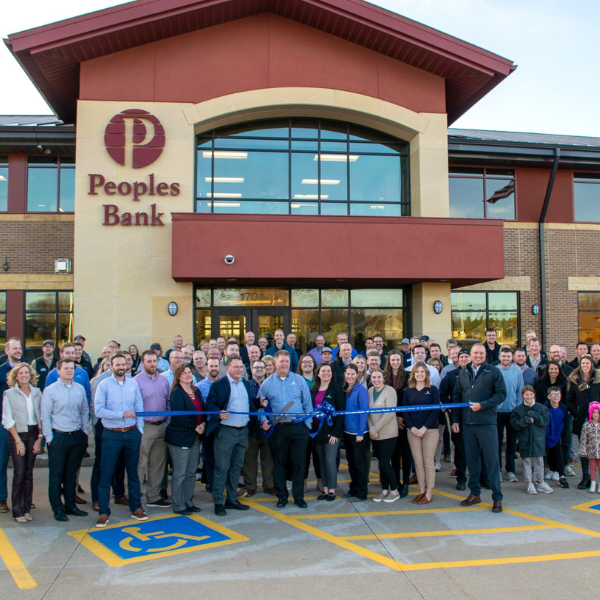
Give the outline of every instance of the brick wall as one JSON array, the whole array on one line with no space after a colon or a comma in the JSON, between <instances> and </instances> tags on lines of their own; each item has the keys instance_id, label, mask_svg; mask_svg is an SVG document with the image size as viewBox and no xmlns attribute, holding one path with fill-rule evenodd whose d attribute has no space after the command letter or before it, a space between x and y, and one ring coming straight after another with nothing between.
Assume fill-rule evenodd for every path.
<instances>
[{"instance_id":1,"label":"brick wall","mask_svg":"<svg viewBox=\"0 0 600 600\"><path fill-rule=\"evenodd\" d=\"M29 274L54 274L55 270L55 258L70 258L73 262L74 254L74 223L70 221L63 222L29 221L10 221L2 220L0 224L0 258L8 257L10 273Z\"/></svg>"}]
</instances>

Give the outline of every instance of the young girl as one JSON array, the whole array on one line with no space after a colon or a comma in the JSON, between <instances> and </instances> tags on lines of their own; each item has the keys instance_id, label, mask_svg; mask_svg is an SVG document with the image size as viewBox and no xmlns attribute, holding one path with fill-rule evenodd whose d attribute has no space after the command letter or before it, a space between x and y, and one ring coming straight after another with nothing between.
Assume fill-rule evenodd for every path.
<instances>
[{"instance_id":1,"label":"young girl","mask_svg":"<svg viewBox=\"0 0 600 600\"><path fill-rule=\"evenodd\" d=\"M536 396L534 388L527 384L522 390L523 403L515 407L512 412L510 421L517 434L521 457L523 461L524 475L528 494L537 494L538 491L544 493L552 493L553 489L544 481L544 465L546 429L549 422L549 412L547 407L535 401Z\"/></svg>"},{"instance_id":2,"label":"young girl","mask_svg":"<svg viewBox=\"0 0 600 600\"><path fill-rule=\"evenodd\" d=\"M589 420L583 426L580 438L580 456L589 458L591 481L589 491L591 493L598 491L600 494L600 485L597 471L600 471L600 403L596 402L592 402L589 406Z\"/></svg>"}]
</instances>

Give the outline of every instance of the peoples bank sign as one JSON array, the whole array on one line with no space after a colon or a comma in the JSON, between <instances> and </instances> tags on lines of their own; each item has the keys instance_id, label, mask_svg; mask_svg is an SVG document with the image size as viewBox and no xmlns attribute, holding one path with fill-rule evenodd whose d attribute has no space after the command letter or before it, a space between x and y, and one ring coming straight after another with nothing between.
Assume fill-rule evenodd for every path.
<instances>
[{"instance_id":1,"label":"peoples bank sign","mask_svg":"<svg viewBox=\"0 0 600 600\"><path fill-rule=\"evenodd\" d=\"M138 109L129 109L121 112L113 117L107 125L104 136L104 143L109 156L119 165L136 169L148 167L160 157L164 149L166 140L164 128L157 117L144 110ZM179 183L169 183L156 181L155 175L151 172L144 180L115 182L108 180L101 174L88 174L89 182L88 195L93 196L99 195L129 197L134 202L139 202L143 196L177 196L181 193ZM103 226L164 226L162 219L164 213L158 212L157 206L154 202L150 207L150 212L140 211L119 213L119 207L114 204L103 204L104 212Z\"/></svg>"}]
</instances>

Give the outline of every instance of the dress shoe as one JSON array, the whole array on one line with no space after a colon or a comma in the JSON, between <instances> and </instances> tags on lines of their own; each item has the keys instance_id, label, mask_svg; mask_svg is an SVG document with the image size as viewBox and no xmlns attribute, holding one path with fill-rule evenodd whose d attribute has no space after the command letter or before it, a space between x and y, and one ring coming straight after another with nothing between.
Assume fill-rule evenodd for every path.
<instances>
[{"instance_id":1,"label":"dress shoe","mask_svg":"<svg viewBox=\"0 0 600 600\"><path fill-rule=\"evenodd\" d=\"M88 502L84 499L83 499L77 495L75 497L75 503L78 504L85 504Z\"/></svg>"},{"instance_id":2,"label":"dress shoe","mask_svg":"<svg viewBox=\"0 0 600 600\"><path fill-rule=\"evenodd\" d=\"M101 511L100 510L100 507L99 502L93 502L92 507L93 510L97 512Z\"/></svg>"},{"instance_id":3,"label":"dress shoe","mask_svg":"<svg viewBox=\"0 0 600 600\"><path fill-rule=\"evenodd\" d=\"M334 501L336 497L335 493L331 492L327 494L327 501L332 502L330 501Z\"/></svg>"},{"instance_id":4,"label":"dress shoe","mask_svg":"<svg viewBox=\"0 0 600 600\"><path fill-rule=\"evenodd\" d=\"M247 490L247 497L252 497L256 494L257 490L255 489L251 490Z\"/></svg>"},{"instance_id":5,"label":"dress shoe","mask_svg":"<svg viewBox=\"0 0 600 600\"><path fill-rule=\"evenodd\" d=\"M277 503L277 508L283 508L288 504L288 500L282 499L280 499Z\"/></svg>"},{"instance_id":6,"label":"dress shoe","mask_svg":"<svg viewBox=\"0 0 600 600\"><path fill-rule=\"evenodd\" d=\"M408 495L409 491L409 486L407 485L401 485L398 489L400 496L400 498L404 498Z\"/></svg>"},{"instance_id":7,"label":"dress shoe","mask_svg":"<svg viewBox=\"0 0 600 600\"><path fill-rule=\"evenodd\" d=\"M114 500L114 503L120 505L129 506L129 502L127 497L125 496L122 497Z\"/></svg>"},{"instance_id":8,"label":"dress shoe","mask_svg":"<svg viewBox=\"0 0 600 600\"><path fill-rule=\"evenodd\" d=\"M460 491L464 491L466 488L466 483L464 482L458 482L456 485L456 489Z\"/></svg>"},{"instance_id":9,"label":"dress shoe","mask_svg":"<svg viewBox=\"0 0 600 600\"><path fill-rule=\"evenodd\" d=\"M411 502L414 503L419 503L419 502L424 495L425 497L425 493L420 493L414 498L413 498Z\"/></svg>"},{"instance_id":10,"label":"dress shoe","mask_svg":"<svg viewBox=\"0 0 600 600\"><path fill-rule=\"evenodd\" d=\"M223 504L215 504L215 506L214 511L216 516L226 516L227 514L226 512Z\"/></svg>"},{"instance_id":11,"label":"dress shoe","mask_svg":"<svg viewBox=\"0 0 600 600\"><path fill-rule=\"evenodd\" d=\"M88 512L80 510L80 509L76 507L72 509L65 509L65 514L68 515L78 516L81 517L88 516Z\"/></svg>"},{"instance_id":12,"label":"dress shoe","mask_svg":"<svg viewBox=\"0 0 600 600\"><path fill-rule=\"evenodd\" d=\"M196 513L201 512L201 508L194 505L190 506L192 507L187 507L187 510L191 511L192 513Z\"/></svg>"},{"instance_id":13,"label":"dress shoe","mask_svg":"<svg viewBox=\"0 0 600 600\"><path fill-rule=\"evenodd\" d=\"M307 503L303 500L296 500L298 501L294 501L294 504L300 508L304 509L309 507L308 506Z\"/></svg>"},{"instance_id":14,"label":"dress shoe","mask_svg":"<svg viewBox=\"0 0 600 600\"><path fill-rule=\"evenodd\" d=\"M429 503L432 501L433 497L433 495L431 499L428 499L426 494L423 494L417 503L420 505L424 505Z\"/></svg>"},{"instance_id":15,"label":"dress shoe","mask_svg":"<svg viewBox=\"0 0 600 600\"><path fill-rule=\"evenodd\" d=\"M60 511L62 512L55 512L54 515L55 520L62 522L65 522L69 520L65 512Z\"/></svg>"},{"instance_id":16,"label":"dress shoe","mask_svg":"<svg viewBox=\"0 0 600 600\"><path fill-rule=\"evenodd\" d=\"M250 510L250 506L242 504L242 503L237 500L233 501L227 500L225 502L225 508L230 509L243 511Z\"/></svg>"},{"instance_id":17,"label":"dress shoe","mask_svg":"<svg viewBox=\"0 0 600 600\"><path fill-rule=\"evenodd\" d=\"M276 492L274 488L269 488L265 490L266 493L272 496L276 496Z\"/></svg>"},{"instance_id":18,"label":"dress shoe","mask_svg":"<svg viewBox=\"0 0 600 600\"><path fill-rule=\"evenodd\" d=\"M327 496L329 495L323 492L317 498L318 502L319 501L327 500Z\"/></svg>"},{"instance_id":19,"label":"dress shoe","mask_svg":"<svg viewBox=\"0 0 600 600\"><path fill-rule=\"evenodd\" d=\"M78 484L77 493L85 494L86 493L83 488L79 485Z\"/></svg>"},{"instance_id":20,"label":"dress shoe","mask_svg":"<svg viewBox=\"0 0 600 600\"><path fill-rule=\"evenodd\" d=\"M502 502L497 500L493 502L493 505L492 512L497 513L499 513L503 511L502 506Z\"/></svg>"},{"instance_id":21,"label":"dress shoe","mask_svg":"<svg viewBox=\"0 0 600 600\"><path fill-rule=\"evenodd\" d=\"M475 504L481 503L481 499L480 496L476 496L472 494L469 494L469 496L459 504L462 506L471 506Z\"/></svg>"},{"instance_id":22,"label":"dress shoe","mask_svg":"<svg viewBox=\"0 0 600 600\"><path fill-rule=\"evenodd\" d=\"M412 474L410 478L408 483L410 484L408 485L412 485L417 483L417 478L416 474Z\"/></svg>"},{"instance_id":23,"label":"dress shoe","mask_svg":"<svg viewBox=\"0 0 600 600\"><path fill-rule=\"evenodd\" d=\"M186 509L180 511L176 510L173 511L174 513L186 516L188 516L192 514L192 512L190 509L186 508Z\"/></svg>"}]
</instances>

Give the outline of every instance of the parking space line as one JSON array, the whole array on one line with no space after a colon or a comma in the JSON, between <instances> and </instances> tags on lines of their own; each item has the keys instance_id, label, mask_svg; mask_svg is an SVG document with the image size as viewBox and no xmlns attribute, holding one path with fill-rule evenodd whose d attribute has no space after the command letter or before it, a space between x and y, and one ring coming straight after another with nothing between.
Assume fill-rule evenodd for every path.
<instances>
[{"instance_id":1,"label":"parking space line","mask_svg":"<svg viewBox=\"0 0 600 600\"><path fill-rule=\"evenodd\" d=\"M468 529L462 530L411 532L402 533L382 534L351 536L340 536L344 539L350 541L359 541L383 539L394 539L404 538L427 537L448 536L461 535L482 534L495 533L506 533L522 531L526 531L550 529L555 529L556 527L549 525L532 525L530 526L499 528Z\"/></svg>"},{"instance_id":2,"label":"parking space line","mask_svg":"<svg viewBox=\"0 0 600 600\"><path fill-rule=\"evenodd\" d=\"M17 586L21 589L31 589L37 587L37 583L32 577L16 551L6 536L3 530L0 527L0 557L4 562L8 570L11 574Z\"/></svg>"},{"instance_id":3,"label":"parking space line","mask_svg":"<svg viewBox=\"0 0 600 600\"><path fill-rule=\"evenodd\" d=\"M469 512L486 509L488 507L481 505L470 507L464 507L441 508L406 510L362 512L329 514L297 515L292 516L293 519L326 519L377 516L404 515L424 514L433 513L462 512Z\"/></svg>"}]
</instances>

